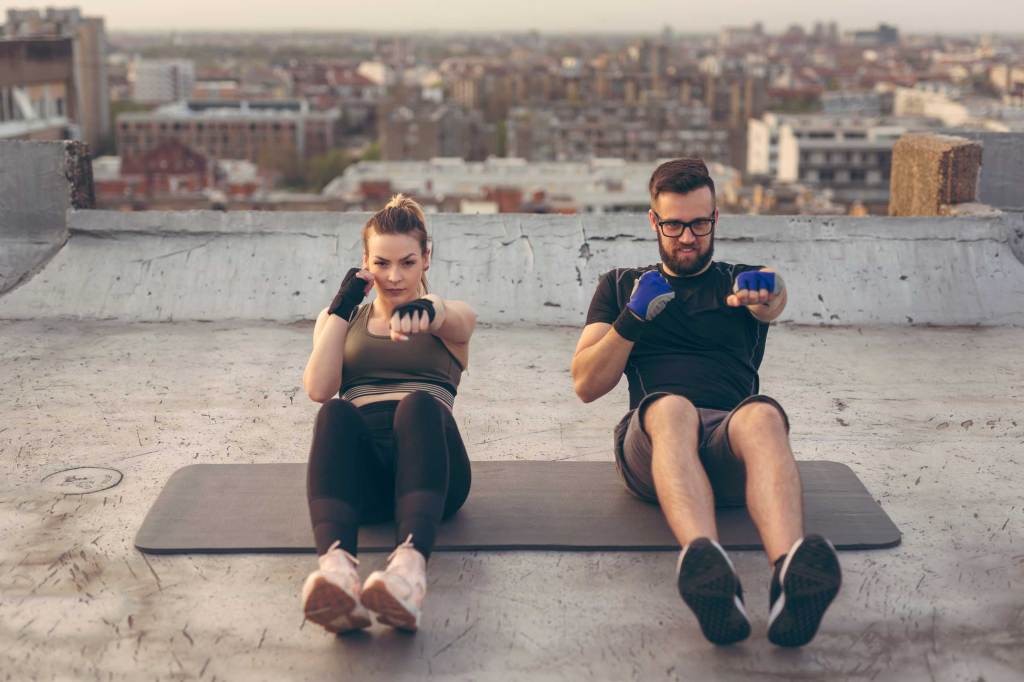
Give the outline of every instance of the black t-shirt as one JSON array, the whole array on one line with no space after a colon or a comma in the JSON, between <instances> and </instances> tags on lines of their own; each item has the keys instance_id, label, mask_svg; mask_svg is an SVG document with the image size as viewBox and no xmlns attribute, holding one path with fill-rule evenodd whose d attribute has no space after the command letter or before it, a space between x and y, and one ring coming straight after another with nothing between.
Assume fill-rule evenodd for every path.
<instances>
[{"instance_id":1,"label":"black t-shirt","mask_svg":"<svg viewBox=\"0 0 1024 682\"><path fill-rule=\"evenodd\" d=\"M745 306L729 307L725 302L739 273L763 267L713 261L707 271L695 277L675 277L661 272L677 294L664 310L650 322L632 349L624 370L629 383L630 409L634 409L644 396L654 392L666 392L684 396L698 407L731 410L745 398L759 391L758 369L763 357L769 324L755 319ZM629 299L636 280L646 272L661 266L651 265L640 268L622 268L606 272L600 279L588 312L586 323L613 323Z\"/></svg>"}]
</instances>

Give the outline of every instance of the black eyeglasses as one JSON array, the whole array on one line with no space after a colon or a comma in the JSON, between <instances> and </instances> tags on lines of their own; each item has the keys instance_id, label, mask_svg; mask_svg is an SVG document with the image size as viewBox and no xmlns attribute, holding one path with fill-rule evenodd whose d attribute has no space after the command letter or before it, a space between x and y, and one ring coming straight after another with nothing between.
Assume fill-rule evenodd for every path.
<instances>
[{"instance_id":1,"label":"black eyeglasses","mask_svg":"<svg viewBox=\"0 0 1024 682\"><path fill-rule=\"evenodd\" d=\"M681 236L688 227L696 238L706 236L711 233L715 225L715 218L711 217L698 218L688 222L677 220L662 220L656 211L651 210L656 219L656 224L661 234L668 238L675 238Z\"/></svg>"}]
</instances>

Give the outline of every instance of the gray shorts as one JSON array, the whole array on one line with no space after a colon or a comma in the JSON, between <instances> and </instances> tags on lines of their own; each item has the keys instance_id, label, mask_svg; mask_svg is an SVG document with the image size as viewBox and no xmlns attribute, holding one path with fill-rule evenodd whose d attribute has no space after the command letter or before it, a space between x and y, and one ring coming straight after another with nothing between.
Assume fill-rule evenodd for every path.
<instances>
[{"instance_id":1,"label":"gray shorts","mask_svg":"<svg viewBox=\"0 0 1024 682\"><path fill-rule=\"evenodd\" d=\"M766 395L753 395L743 400L731 411L697 408L699 418L698 451L700 460L707 474L718 507L745 506L745 465L732 451L728 438L728 423L734 413L742 406L752 402L766 402L776 407L782 415L788 434L789 422L786 413L778 402ZM651 468L652 451L651 440L642 425L643 412L654 400L670 394L662 392L646 395L636 408L626 413L614 429L614 448L617 467L628 490L645 501L658 503Z\"/></svg>"}]
</instances>

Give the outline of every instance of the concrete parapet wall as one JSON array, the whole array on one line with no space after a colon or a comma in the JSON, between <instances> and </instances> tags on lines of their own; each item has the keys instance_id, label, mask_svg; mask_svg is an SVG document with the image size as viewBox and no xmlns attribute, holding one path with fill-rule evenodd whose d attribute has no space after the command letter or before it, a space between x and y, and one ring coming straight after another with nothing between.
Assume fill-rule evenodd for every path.
<instances>
[{"instance_id":1,"label":"concrete parapet wall","mask_svg":"<svg viewBox=\"0 0 1024 682\"><path fill-rule=\"evenodd\" d=\"M30 281L0 299L0 319L79 317L153 321L245 319L288 321L311 319L329 302L347 268L359 263L362 247L360 233L366 214L223 212L132 212L69 211L70 240L48 265ZM790 286L790 303L781 321L814 324L1024 325L1024 266L1020 260L1024 218L1017 213L983 217L939 218L861 218L722 216L716 241L716 259L777 267ZM507 215L486 216L434 215L427 218L435 242L430 288L443 296L470 301L484 321L582 325L598 276L613 267L649 264L658 260L657 245L643 215L569 216Z\"/></svg>"},{"instance_id":2,"label":"concrete parapet wall","mask_svg":"<svg viewBox=\"0 0 1024 682\"><path fill-rule=\"evenodd\" d=\"M62 246L68 235L64 214L70 207L90 207L93 201L91 171L87 148L80 142L2 141L0 145L0 294L13 288L33 274Z\"/></svg>"}]
</instances>

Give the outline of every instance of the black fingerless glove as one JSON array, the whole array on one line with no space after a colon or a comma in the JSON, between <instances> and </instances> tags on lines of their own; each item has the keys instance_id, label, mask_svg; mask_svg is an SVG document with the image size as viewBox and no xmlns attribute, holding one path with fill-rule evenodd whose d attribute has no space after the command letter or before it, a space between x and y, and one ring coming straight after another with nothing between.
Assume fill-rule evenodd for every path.
<instances>
[{"instance_id":1,"label":"black fingerless glove","mask_svg":"<svg viewBox=\"0 0 1024 682\"><path fill-rule=\"evenodd\" d=\"M635 342L639 340L647 326L646 322L635 315L629 307L624 307L621 312L618 318L613 322L612 326L620 336L627 340Z\"/></svg>"},{"instance_id":2,"label":"black fingerless glove","mask_svg":"<svg viewBox=\"0 0 1024 682\"><path fill-rule=\"evenodd\" d=\"M353 311L365 298L368 281L356 276L360 268L351 268L343 279L338 292L335 296L328 309L328 313L336 315L347 321Z\"/></svg>"},{"instance_id":3,"label":"black fingerless glove","mask_svg":"<svg viewBox=\"0 0 1024 682\"><path fill-rule=\"evenodd\" d=\"M415 313L424 311L428 314L428 322L433 323L436 313L432 300L424 298L419 298L395 308L394 313L398 315L400 321L407 317L412 318Z\"/></svg>"}]
</instances>

